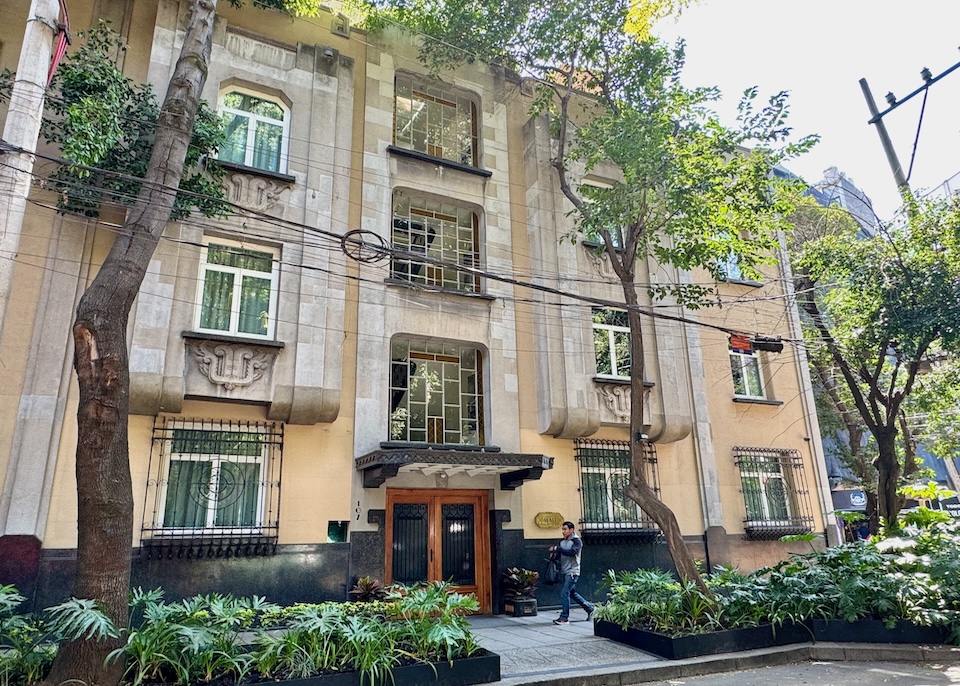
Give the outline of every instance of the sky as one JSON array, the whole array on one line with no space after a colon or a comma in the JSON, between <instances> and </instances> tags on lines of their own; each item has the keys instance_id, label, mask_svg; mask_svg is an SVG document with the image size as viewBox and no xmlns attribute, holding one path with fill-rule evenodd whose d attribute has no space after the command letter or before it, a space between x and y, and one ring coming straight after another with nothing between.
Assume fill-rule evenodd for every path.
<instances>
[{"instance_id":1,"label":"sky","mask_svg":"<svg viewBox=\"0 0 960 686\"><path fill-rule=\"evenodd\" d=\"M687 60L682 79L687 86L719 86L724 99L715 107L722 121L732 125L741 93L756 84L763 99L782 90L790 91L791 123L797 136L815 132L822 138L812 151L784 166L812 184L823 178L824 169L835 166L871 198L875 212L884 222L892 217L900 203L895 181L875 126L866 122L871 118L858 80L866 78L881 113L887 106L885 95L889 90L902 99L924 83L919 72L925 67L936 77L960 62L960 0L845 0L794 2L783 0L703 0L687 9L676 22L668 18L655 31L667 41L683 36L687 43ZM912 190L932 189L960 172L960 67L930 86L910 182ZM923 100L922 92L882 118L904 171L909 167ZM960 189L960 176L952 183Z\"/></svg>"}]
</instances>

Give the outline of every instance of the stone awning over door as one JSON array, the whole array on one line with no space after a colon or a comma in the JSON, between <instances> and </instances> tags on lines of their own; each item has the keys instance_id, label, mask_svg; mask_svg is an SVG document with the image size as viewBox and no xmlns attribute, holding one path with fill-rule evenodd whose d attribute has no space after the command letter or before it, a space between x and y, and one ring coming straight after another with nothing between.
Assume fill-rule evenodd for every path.
<instances>
[{"instance_id":1,"label":"stone awning over door","mask_svg":"<svg viewBox=\"0 0 960 686\"><path fill-rule=\"evenodd\" d=\"M355 467L362 475L364 488L377 488L387 480L401 473L417 473L428 475L443 473L449 476L464 474L470 476L499 475L501 490L514 490L525 481L538 480L544 471L553 468L553 458L539 454L505 453L496 448L469 448L462 446L411 447L382 444L380 449L355 458Z\"/></svg>"}]
</instances>

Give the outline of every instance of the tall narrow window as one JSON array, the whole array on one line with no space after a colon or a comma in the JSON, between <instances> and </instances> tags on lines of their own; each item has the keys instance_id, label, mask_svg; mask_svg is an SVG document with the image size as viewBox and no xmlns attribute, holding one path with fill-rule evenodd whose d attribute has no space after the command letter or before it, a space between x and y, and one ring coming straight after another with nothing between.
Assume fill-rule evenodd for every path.
<instances>
[{"instance_id":1,"label":"tall narrow window","mask_svg":"<svg viewBox=\"0 0 960 686\"><path fill-rule=\"evenodd\" d=\"M285 173L288 147L289 112L280 102L247 91L236 89L221 95L220 110L226 132L226 141L219 151L220 160L272 172Z\"/></svg>"},{"instance_id":2,"label":"tall narrow window","mask_svg":"<svg viewBox=\"0 0 960 686\"><path fill-rule=\"evenodd\" d=\"M274 334L278 276L278 261L276 252L264 247L253 247L222 239L210 239L201 252L201 271L199 281L196 327L199 331L270 339Z\"/></svg>"},{"instance_id":3,"label":"tall narrow window","mask_svg":"<svg viewBox=\"0 0 960 686\"><path fill-rule=\"evenodd\" d=\"M480 351L473 347L455 344L404 339L396 339L392 345L390 404L390 440L434 444L484 445L482 370L482 357Z\"/></svg>"},{"instance_id":4,"label":"tall narrow window","mask_svg":"<svg viewBox=\"0 0 960 686\"><path fill-rule=\"evenodd\" d=\"M631 339L627 312L620 310L601 308L592 308L594 341L597 369L597 374L601 376L622 379L630 379L631 353Z\"/></svg>"},{"instance_id":5,"label":"tall narrow window","mask_svg":"<svg viewBox=\"0 0 960 686\"><path fill-rule=\"evenodd\" d=\"M476 292L480 289L478 275L456 267L475 268L479 266L479 219L474 211L451 203L434 201L397 192L394 199L392 241L395 248L409 253L394 257L392 263L392 277L409 282L464 292ZM430 261L419 261L418 256L428 257Z\"/></svg>"},{"instance_id":6,"label":"tall narrow window","mask_svg":"<svg viewBox=\"0 0 960 686\"><path fill-rule=\"evenodd\" d=\"M750 353L736 351L731 349L729 353L734 392L737 397L761 399L765 397L758 353L754 352Z\"/></svg>"},{"instance_id":7,"label":"tall narrow window","mask_svg":"<svg viewBox=\"0 0 960 686\"><path fill-rule=\"evenodd\" d=\"M576 459L579 463L583 514L581 522L583 531L630 530L653 530L658 527L624 492L630 480L631 460L630 446L628 442L612 441L578 440L576 444ZM659 493L656 450L652 443L644 443L643 448L643 465L648 485Z\"/></svg>"},{"instance_id":8,"label":"tall narrow window","mask_svg":"<svg viewBox=\"0 0 960 686\"><path fill-rule=\"evenodd\" d=\"M418 151L435 157L473 166L478 165L478 136L477 107L473 100L465 94L444 84L436 83L431 84L401 72L396 78L394 143L399 147Z\"/></svg>"},{"instance_id":9,"label":"tall narrow window","mask_svg":"<svg viewBox=\"0 0 960 686\"><path fill-rule=\"evenodd\" d=\"M790 449L771 449L736 447L733 453L740 473L745 509L745 524L748 534L756 538L772 538L791 533L801 533L812 529L812 518L809 501L809 494L806 488L802 460L798 451Z\"/></svg>"}]
</instances>

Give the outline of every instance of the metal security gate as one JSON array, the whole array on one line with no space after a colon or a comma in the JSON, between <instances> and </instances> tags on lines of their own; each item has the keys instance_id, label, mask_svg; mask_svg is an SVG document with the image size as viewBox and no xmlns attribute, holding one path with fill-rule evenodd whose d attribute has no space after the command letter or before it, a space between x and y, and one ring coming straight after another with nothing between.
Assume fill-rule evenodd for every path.
<instances>
[{"instance_id":1,"label":"metal security gate","mask_svg":"<svg viewBox=\"0 0 960 686\"><path fill-rule=\"evenodd\" d=\"M464 593L474 593L480 601L480 613L490 613L491 606L490 566L488 524L488 495L486 491L460 490L442 490L387 489L385 576L388 583L412 584L423 581L444 580L452 582Z\"/></svg>"}]
</instances>

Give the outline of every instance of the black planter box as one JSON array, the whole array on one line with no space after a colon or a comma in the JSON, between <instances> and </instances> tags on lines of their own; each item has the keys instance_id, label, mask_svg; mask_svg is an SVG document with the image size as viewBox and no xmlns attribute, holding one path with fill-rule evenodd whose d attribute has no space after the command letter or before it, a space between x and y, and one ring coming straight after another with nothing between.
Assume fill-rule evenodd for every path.
<instances>
[{"instance_id":1,"label":"black planter box","mask_svg":"<svg viewBox=\"0 0 960 686\"><path fill-rule=\"evenodd\" d=\"M906 620L898 620L893 628L887 628L882 620L866 619L850 622L842 620L830 619L832 620L813 620L809 622L815 641L838 642L878 643L935 644L945 643L948 631L942 627L916 625Z\"/></svg>"},{"instance_id":2,"label":"black planter box","mask_svg":"<svg viewBox=\"0 0 960 686\"><path fill-rule=\"evenodd\" d=\"M444 662L429 664L417 664L393 668L392 675L372 683L365 677L361 685L359 672L350 672L301 679L269 682L278 686L467 686L501 680L500 667L500 656L485 650L481 650L473 656L454 660L452 664Z\"/></svg>"},{"instance_id":3,"label":"black planter box","mask_svg":"<svg viewBox=\"0 0 960 686\"><path fill-rule=\"evenodd\" d=\"M537 616L537 600L534 598L520 598L516 599L504 599L504 613L514 617L533 616Z\"/></svg>"},{"instance_id":4,"label":"black planter box","mask_svg":"<svg viewBox=\"0 0 960 686\"><path fill-rule=\"evenodd\" d=\"M748 650L813 641L810 629L802 624L786 624L775 627L768 625L710 632L674 638L651 631L631 628L624 630L619 625L599 620L594 625L594 635L617 641L668 659L676 659Z\"/></svg>"}]
</instances>

